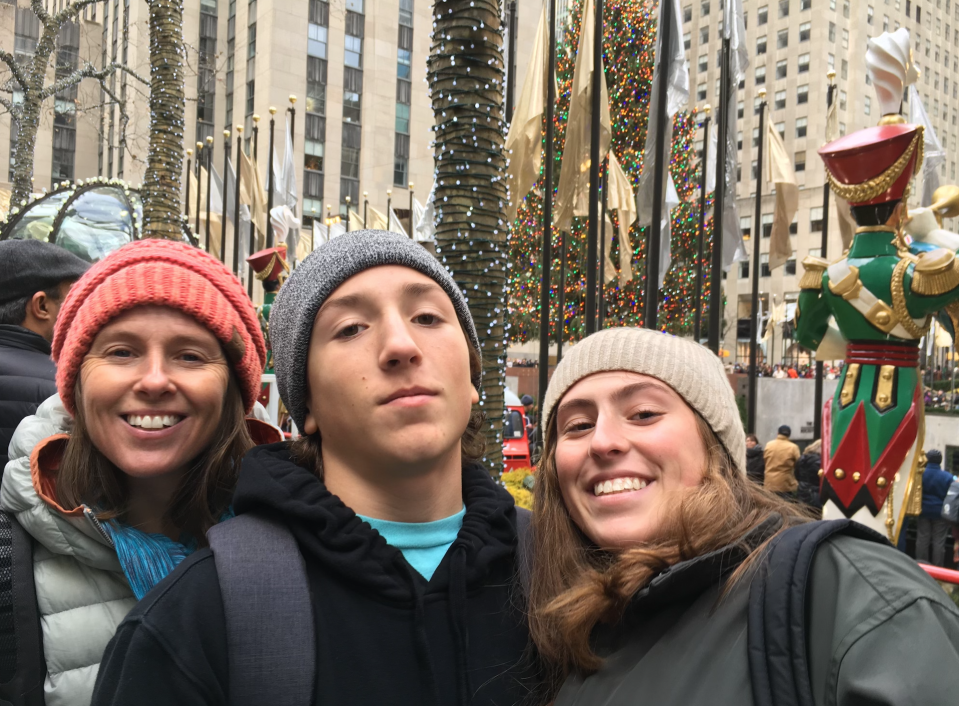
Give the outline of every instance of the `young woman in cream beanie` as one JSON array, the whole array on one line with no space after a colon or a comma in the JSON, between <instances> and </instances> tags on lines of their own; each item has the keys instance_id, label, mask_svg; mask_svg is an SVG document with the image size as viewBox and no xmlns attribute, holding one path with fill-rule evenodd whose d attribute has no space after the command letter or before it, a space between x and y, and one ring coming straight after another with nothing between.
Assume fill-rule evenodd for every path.
<instances>
[{"instance_id":1,"label":"young woman in cream beanie","mask_svg":"<svg viewBox=\"0 0 959 706\"><path fill-rule=\"evenodd\" d=\"M800 507L766 492L746 479L744 434L736 402L720 361L707 349L691 341L648 330L621 328L596 333L573 347L555 370L543 403L545 446L536 481L533 525L535 550L530 585L531 632L550 677L541 701L559 706L631 706L635 704L737 705L777 703L862 704L948 703L959 693L959 612L940 588L912 561L881 541L864 540L858 530L844 530L813 547L805 587L805 616L774 615L766 619L802 628L809 675L796 671L796 687L785 702L754 691L754 671L780 676L796 664L763 648L756 656L750 613L750 589L757 576L767 577L767 550L775 545L774 559L803 531L829 529L824 522L812 526Z\"/></svg>"}]
</instances>

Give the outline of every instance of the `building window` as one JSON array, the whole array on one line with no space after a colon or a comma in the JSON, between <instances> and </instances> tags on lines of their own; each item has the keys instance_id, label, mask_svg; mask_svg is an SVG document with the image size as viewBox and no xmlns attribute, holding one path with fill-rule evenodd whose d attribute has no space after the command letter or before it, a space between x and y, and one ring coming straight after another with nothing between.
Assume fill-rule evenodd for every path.
<instances>
[{"instance_id":1,"label":"building window","mask_svg":"<svg viewBox=\"0 0 959 706\"><path fill-rule=\"evenodd\" d=\"M804 104L808 103L808 85L802 85L797 88L797 104Z\"/></svg>"},{"instance_id":2,"label":"building window","mask_svg":"<svg viewBox=\"0 0 959 706\"><path fill-rule=\"evenodd\" d=\"M363 39L358 37L347 35L345 38L345 46L344 63L346 67L362 69L362 47Z\"/></svg>"},{"instance_id":3,"label":"building window","mask_svg":"<svg viewBox=\"0 0 959 706\"><path fill-rule=\"evenodd\" d=\"M786 91L782 90L775 93L774 104L774 109L779 110L786 108Z\"/></svg>"},{"instance_id":4,"label":"building window","mask_svg":"<svg viewBox=\"0 0 959 706\"><path fill-rule=\"evenodd\" d=\"M739 100L737 104L737 115L738 119L742 119L744 116L744 101Z\"/></svg>"},{"instance_id":5,"label":"building window","mask_svg":"<svg viewBox=\"0 0 959 706\"><path fill-rule=\"evenodd\" d=\"M742 131L737 131L737 150L741 150L743 146L743 135ZM698 154L701 159L702 155L701 152L701 147Z\"/></svg>"},{"instance_id":6,"label":"building window","mask_svg":"<svg viewBox=\"0 0 959 706\"><path fill-rule=\"evenodd\" d=\"M847 95L845 90L840 90L839 95L839 110L845 110L847 105Z\"/></svg>"},{"instance_id":7,"label":"building window","mask_svg":"<svg viewBox=\"0 0 959 706\"><path fill-rule=\"evenodd\" d=\"M840 77L845 81L848 77L848 61L842 58L840 66ZM869 82L869 77L866 73L867 85Z\"/></svg>"},{"instance_id":8,"label":"building window","mask_svg":"<svg viewBox=\"0 0 959 706\"><path fill-rule=\"evenodd\" d=\"M684 48L687 52L690 48L691 44L691 32L685 32L683 36Z\"/></svg>"},{"instance_id":9,"label":"building window","mask_svg":"<svg viewBox=\"0 0 959 706\"><path fill-rule=\"evenodd\" d=\"M850 4L849 0L843 0L843 15L847 20L850 16ZM908 6L909 0L907 0L907 8ZM907 14L908 16L908 11Z\"/></svg>"},{"instance_id":10,"label":"building window","mask_svg":"<svg viewBox=\"0 0 959 706\"><path fill-rule=\"evenodd\" d=\"M779 134L781 139L785 139L785 122L779 122L775 123L774 127Z\"/></svg>"},{"instance_id":11,"label":"building window","mask_svg":"<svg viewBox=\"0 0 959 706\"><path fill-rule=\"evenodd\" d=\"M708 43L709 39L709 27L704 27L700 29L700 44L704 44Z\"/></svg>"},{"instance_id":12,"label":"building window","mask_svg":"<svg viewBox=\"0 0 959 706\"><path fill-rule=\"evenodd\" d=\"M842 49L849 49L849 34L848 30L844 29L842 31Z\"/></svg>"},{"instance_id":13,"label":"building window","mask_svg":"<svg viewBox=\"0 0 959 706\"><path fill-rule=\"evenodd\" d=\"M763 36L756 39L756 54L758 55L766 53L767 49L767 36Z\"/></svg>"},{"instance_id":14,"label":"building window","mask_svg":"<svg viewBox=\"0 0 959 706\"><path fill-rule=\"evenodd\" d=\"M739 279L749 279L750 273L749 260L741 260L739 263Z\"/></svg>"},{"instance_id":15,"label":"building window","mask_svg":"<svg viewBox=\"0 0 959 706\"><path fill-rule=\"evenodd\" d=\"M778 14L779 18L783 18L788 17L789 13L789 0L779 0L779 10Z\"/></svg>"},{"instance_id":16,"label":"building window","mask_svg":"<svg viewBox=\"0 0 959 706\"><path fill-rule=\"evenodd\" d=\"M809 71L810 55L807 53L799 56L798 59L798 73L805 73Z\"/></svg>"},{"instance_id":17,"label":"building window","mask_svg":"<svg viewBox=\"0 0 959 706\"><path fill-rule=\"evenodd\" d=\"M762 214L761 221L762 219L762 238L770 238L774 219L774 214Z\"/></svg>"},{"instance_id":18,"label":"building window","mask_svg":"<svg viewBox=\"0 0 959 706\"><path fill-rule=\"evenodd\" d=\"M872 25L874 18L874 8L871 6L867 6L867 24Z\"/></svg>"},{"instance_id":19,"label":"building window","mask_svg":"<svg viewBox=\"0 0 959 706\"><path fill-rule=\"evenodd\" d=\"M811 0L800 0L800 10L803 11L811 9Z\"/></svg>"},{"instance_id":20,"label":"building window","mask_svg":"<svg viewBox=\"0 0 959 706\"><path fill-rule=\"evenodd\" d=\"M706 99L707 93L706 84L704 82L697 84L697 100L702 101Z\"/></svg>"},{"instance_id":21,"label":"building window","mask_svg":"<svg viewBox=\"0 0 959 706\"><path fill-rule=\"evenodd\" d=\"M741 234L744 239L749 239L751 234L751 216L740 216L740 222Z\"/></svg>"},{"instance_id":22,"label":"building window","mask_svg":"<svg viewBox=\"0 0 959 706\"><path fill-rule=\"evenodd\" d=\"M828 27L828 39L830 43L834 43L836 39L836 27L835 23L830 21Z\"/></svg>"},{"instance_id":23,"label":"building window","mask_svg":"<svg viewBox=\"0 0 959 706\"><path fill-rule=\"evenodd\" d=\"M805 22L800 25L799 30L799 41L802 42L809 41L810 37L811 29L811 22Z\"/></svg>"},{"instance_id":24,"label":"building window","mask_svg":"<svg viewBox=\"0 0 959 706\"><path fill-rule=\"evenodd\" d=\"M788 48L788 29L782 29L777 32L777 48L779 49Z\"/></svg>"},{"instance_id":25,"label":"building window","mask_svg":"<svg viewBox=\"0 0 959 706\"><path fill-rule=\"evenodd\" d=\"M751 145L754 149L758 147L759 141L759 127L754 127L752 131L752 140Z\"/></svg>"},{"instance_id":26,"label":"building window","mask_svg":"<svg viewBox=\"0 0 959 706\"><path fill-rule=\"evenodd\" d=\"M794 167L796 172L805 172L806 156L806 151L799 151L794 153Z\"/></svg>"},{"instance_id":27,"label":"building window","mask_svg":"<svg viewBox=\"0 0 959 706\"><path fill-rule=\"evenodd\" d=\"M755 70L755 84L760 85L765 84L766 70L766 66L757 66Z\"/></svg>"},{"instance_id":28,"label":"building window","mask_svg":"<svg viewBox=\"0 0 959 706\"><path fill-rule=\"evenodd\" d=\"M785 59L777 61L776 68L776 79L782 79L787 77L788 69L788 61Z\"/></svg>"},{"instance_id":29,"label":"building window","mask_svg":"<svg viewBox=\"0 0 959 706\"><path fill-rule=\"evenodd\" d=\"M784 269L785 275L790 276L794 276L796 273L796 261L795 250L792 255L784 264Z\"/></svg>"},{"instance_id":30,"label":"building window","mask_svg":"<svg viewBox=\"0 0 959 706\"><path fill-rule=\"evenodd\" d=\"M761 111L761 107L763 100L758 97L754 97L754 115L759 115Z\"/></svg>"},{"instance_id":31,"label":"building window","mask_svg":"<svg viewBox=\"0 0 959 706\"><path fill-rule=\"evenodd\" d=\"M757 23L759 26L767 24L768 20L768 6L764 5L758 9L757 14Z\"/></svg>"},{"instance_id":32,"label":"building window","mask_svg":"<svg viewBox=\"0 0 959 706\"><path fill-rule=\"evenodd\" d=\"M708 67L708 55L704 54L699 56L698 63L698 68L699 72L703 72L707 71Z\"/></svg>"},{"instance_id":33,"label":"building window","mask_svg":"<svg viewBox=\"0 0 959 706\"><path fill-rule=\"evenodd\" d=\"M823 227L823 210L821 206L810 208L810 232L821 232Z\"/></svg>"},{"instance_id":34,"label":"building window","mask_svg":"<svg viewBox=\"0 0 959 706\"><path fill-rule=\"evenodd\" d=\"M683 8L683 22L686 23L690 22L692 18L692 9L691 5L688 5Z\"/></svg>"},{"instance_id":35,"label":"building window","mask_svg":"<svg viewBox=\"0 0 959 706\"><path fill-rule=\"evenodd\" d=\"M705 17L709 15L710 11L710 4L708 0L704 0L701 4L701 16Z\"/></svg>"},{"instance_id":36,"label":"building window","mask_svg":"<svg viewBox=\"0 0 959 706\"><path fill-rule=\"evenodd\" d=\"M867 116L871 114L871 98L867 96L864 96L864 112Z\"/></svg>"},{"instance_id":37,"label":"building window","mask_svg":"<svg viewBox=\"0 0 959 706\"><path fill-rule=\"evenodd\" d=\"M797 118L795 125L796 125L796 137L801 138L806 137L807 131L807 118L803 117L804 118Z\"/></svg>"},{"instance_id":38,"label":"building window","mask_svg":"<svg viewBox=\"0 0 959 706\"><path fill-rule=\"evenodd\" d=\"M771 276L771 271L769 267L769 257L768 253L764 253L760 255L760 276L764 278Z\"/></svg>"}]
</instances>

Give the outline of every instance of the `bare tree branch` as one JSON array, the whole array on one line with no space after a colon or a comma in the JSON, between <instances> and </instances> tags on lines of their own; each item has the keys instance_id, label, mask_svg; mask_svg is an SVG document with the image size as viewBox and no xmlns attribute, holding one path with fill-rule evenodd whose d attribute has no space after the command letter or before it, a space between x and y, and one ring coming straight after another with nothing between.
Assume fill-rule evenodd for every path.
<instances>
[{"instance_id":1,"label":"bare tree branch","mask_svg":"<svg viewBox=\"0 0 959 706\"><path fill-rule=\"evenodd\" d=\"M14 112L14 104L10 101L4 98L0 97L0 106L6 109L8 113L13 114Z\"/></svg>"},{"instance_id":2,"label":"bare tree branch","mask_svg":"<svg viewBox=\"0 0 959 706\"><path fill-rule=\"evenodd\" d=\"M44 100L78 84L84 79L89 78L95 79L104 85L104 80L118 71L126 73L146 84L150 82L130 69L118 63L114 62L99 70L91 64L87 65L60 79L43 89L39 94L40 100Z\"/></svg>"},{"instance_id":3,"label":"bare tree branch","mask_svg":"<svg viewBox=\"0 0 959 706\"><path fill-rule=\"evenodd\" d=\"M10 53L4 50L0 49L0 59L10 70L14 78L24 90L27 90L28 82L21 66L14 56Z\"/></svg>"}]
</instances>

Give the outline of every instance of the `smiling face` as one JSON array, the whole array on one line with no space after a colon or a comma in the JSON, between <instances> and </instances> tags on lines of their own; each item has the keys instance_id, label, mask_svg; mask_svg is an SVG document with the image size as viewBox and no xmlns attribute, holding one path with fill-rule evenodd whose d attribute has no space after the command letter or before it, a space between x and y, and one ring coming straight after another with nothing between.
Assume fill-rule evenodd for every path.
<instances>
[{"instance_id":1,"label":"smiling face","mask_svg":"<svg viewBox=\"0 0 959 706\"><path fill-rule=\"evenodd\" d=\"M472 404L478 401L478 393L471 383L468 343L449 297L433 279L403 266L382 266L366 270L346 280L326 300L317 315L311 337L307 371L309 387L309 410L303 430L308 434L320 432L324 464L331 458L350 468L375 475L384 471L412 475L446 458L459 459L460 441L469 421Z\"/></svg>"},{"instance_id":2,"label":"smiling face","mask_svg":"<svg viewBox=\"0 0 959 706\"><path fill-rule=\"evenodd\" d=\"M180 477L187 467L210 443L221 418L229 377L229 368L220 343L210 331L185 314L167 307L146 306L131 310L113 320L100 330L82 364L79 377L80 403L86 428L92 442L106 458L127 475L136 478Z\"/></svg>"},{"instance_id":3,"label":"smiling face","mask_svg":"<svg viewBox=\"0 0 959 706\"><path fill-rule=\"evenodd\" d=\"M589 539L602 549L617 550L662 538L668 519L676 514L685 491L702 483L707 464L707 450L699 432L696 414L672 388L657 379L636 373L617 371L596 373L579 381L566 392L556 411L556 437L555 461L560 489L571 518Z\"/></svg>"}]
</instances>

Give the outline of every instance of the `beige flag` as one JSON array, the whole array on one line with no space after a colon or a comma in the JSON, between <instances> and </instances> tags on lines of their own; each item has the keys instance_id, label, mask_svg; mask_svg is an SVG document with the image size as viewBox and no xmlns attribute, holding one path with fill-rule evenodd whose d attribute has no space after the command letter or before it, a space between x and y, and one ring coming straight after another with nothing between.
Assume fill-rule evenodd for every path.
<instances>
[{"instance_id":1,"label":"beige flag","mask_svg":"<svg viewBox=\"0 0 959 706\"><path fill-rule=\"evenodd\" d=\"M857 225L851 214L848 202L835 193L834 197L843 249L848 249L851 245ZM838 100L834 100L827 113L826 132L826 139L827 143L834 141L840 137L840 131L838 111Z\"/></svg>"},{"instance_id":2,"label":"beige flag","mask_svg":"<svg viewBox=\"0 0 959 706\"><path fill-rule=\"evenodd\" d=\"M265 191L255 162L241 151L240 156L240 203L250 207L251 219L258 231L257 244L258 249L265 248L267 220L267 203Z\"/></svg>"},{"instance_id":3,"label":"beige flag","mask_svg":"<svg viewBox=\"0 0 959 706\"><path fill-rule=\"evenodd\" d=\"M632 280L633 276L631 265L632 247L629 235L630 226L637 220L637 209L635 196L629 179L616 158L614 150L609 151L609 170L607 204L608 210L617 210L619 222L619 282L621 287Z\"/></svg>"},{"instance_id":4,"label":"beige flag","mask_svg":"<svg viewBox=\"0 0 959 706\"><path fill-rule=\"evenodd\" d=\"M777 129L770 121L767 132L768 136L769 159L767 163L767 181L775 187L776 201L769 248L769 268L774 269L781 266L792 257L793 252L790 240L789 227L798 209L798 186L792 162Z\"/></svg>"},{"instance_id":5,"label":"beige flag","mask_svg":"<svg viewBox=\"0 0 959 706\"><path fill-rule=\"evenodd\" d=\"M591 110L591 89L593 85L594 5L593 0L586 0L574 73L572 92L556 202L555 227L560 230L569 231L573 217L589 215L589 197ZM597 159L602 161L608 152L611 138L611 124L607 86L604 70L599 82L601 91L600 148Z\"/></svg>"},{"instance_id":6,"label":"beige flag","mask_svg":"<svg viewBox=\"0 0 959 706\"><path fill-rule=\"evenodd\" d=\"M369 205L367 215L369 222L368 226L370 229L381 230L388 230L389 223L387 217L376 209Z\"/></svg>"},{"instance_id":7,"label":"beige flag","mask_svg":"<svg viewBox=\"0 0 959 706\"><path fill-rule=\"evenodd\" d=\"M547 99L548 39L547 7L544 3L519 99L512 120L506 142L506 150L510 160L507 172L510 200L506 207L506 219L510 224L515 219L519 205L538 180L542 161L542 122Z\"/></svg>"},{"instance_id":8,"label":"beige flag","mask_svg":"<svg viewBox=\"0 0 959 706\"><path fill-rule=\"evenodd\" d=\"M365 229L365 225L362 218L352 207L349 211L350 218L349 231L351 232Z\"/></svg>"}]
</instances>

